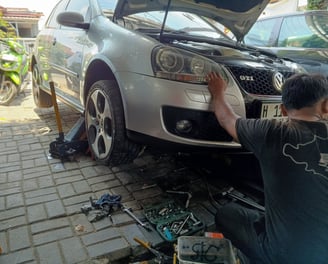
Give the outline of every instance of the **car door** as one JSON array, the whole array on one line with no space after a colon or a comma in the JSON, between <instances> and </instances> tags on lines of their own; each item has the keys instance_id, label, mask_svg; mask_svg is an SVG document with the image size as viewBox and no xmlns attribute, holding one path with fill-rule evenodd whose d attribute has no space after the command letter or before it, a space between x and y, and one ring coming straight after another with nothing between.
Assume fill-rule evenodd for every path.
<instances>
[{"instance_id":1,"label":"car door","mask_svg":"<svg viewBox=\"0 0 328 264\"><path fill-rule=\"evenodd\" d=\"M87 31L83 29L61 26L55 30L52 46L51 56L52 60L51 73L52 80L54 81L57 95L73 106L79 108L80 102L80 87L83 53L84 46L87 41ZM64 11L77 12L83 15L86 22L90 22L91 17L89 0L70 0L65 10L61 10Z\"/></svg>"},{"instance_id":2,"label":"car door","mask_svg":"<svg viewBox=\"0 0 328 264\"><path fill-rule=\"evenodd\" d=\"M41 76L42 76L43 84L44 87L49 87L49 81L51 80L51 76L52 54L51 56L53 46L54 36L54 32L60 27L56 20L57 15L65 9L69 0L61 0L55 7L49 16L42 31L38 35L35 45L35 51L37 54L36 58L39 58L38 64Z\"/></svg>"}]
</instances>

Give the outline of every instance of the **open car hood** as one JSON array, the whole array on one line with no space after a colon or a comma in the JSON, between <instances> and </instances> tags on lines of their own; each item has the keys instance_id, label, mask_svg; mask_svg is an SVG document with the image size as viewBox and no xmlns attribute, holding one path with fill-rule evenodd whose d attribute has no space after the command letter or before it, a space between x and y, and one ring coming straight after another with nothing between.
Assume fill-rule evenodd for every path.
<instances>
[{"instance_id":1,"label":"open car hood","mask_svg":"<svg viewBox=\"0 0 328 264\"><path fill-rule=\"evenodd\" d=\"M207 17L212 19L220 23L229 29L235 36L237 40L241 40L243 37L250 29L267 5L270 0L150 0L119 0L116 7L114 17L119 18L141 12L156 11L175 11L188 12Z\"/></svg>"}]
</instances>

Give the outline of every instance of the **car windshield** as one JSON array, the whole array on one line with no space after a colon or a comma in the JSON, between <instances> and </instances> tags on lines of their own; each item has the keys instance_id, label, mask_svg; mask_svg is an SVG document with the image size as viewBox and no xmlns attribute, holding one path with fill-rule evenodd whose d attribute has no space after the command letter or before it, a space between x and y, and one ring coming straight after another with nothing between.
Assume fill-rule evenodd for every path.
<instances>
[{"instance_id":1,"label":"car windshield","mask_svg":"<svg viewBox=\"0 0 328 264\"><path fill-rule=\"evenodd\" d=\"M209 18L186 12L171 11L169 12L165 22L164 33L177 34L186 34L196 36L206 37L218 39L230 39L231 34L229 30L219 23ZM145 12L133 14L120 19L120 24L128 28L144 32L160 32L165 16L165 11L151 11L149 12ZM106 0L99 0L99 3L105 16L112 20L115 7L117 1L115 0L110 1Z\"/></svg>"}]
</instances>

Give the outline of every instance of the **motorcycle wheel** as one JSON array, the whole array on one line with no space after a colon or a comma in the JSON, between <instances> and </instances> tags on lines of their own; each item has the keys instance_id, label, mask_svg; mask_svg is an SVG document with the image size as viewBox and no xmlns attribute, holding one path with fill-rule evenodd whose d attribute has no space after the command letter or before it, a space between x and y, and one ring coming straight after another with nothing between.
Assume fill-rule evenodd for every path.
<instances>
[{"instance_id":1,"label":"motorcycle wheel","mask_svg":"<svg viewBox=\"0 0 328 264\"><path fill-rule=\"evenodd\" d=\"M14 99L17 94L17 86L10 80L6 78L4 82L0 85L0 105L8 106Z\"/></svg>"}]
</instances>

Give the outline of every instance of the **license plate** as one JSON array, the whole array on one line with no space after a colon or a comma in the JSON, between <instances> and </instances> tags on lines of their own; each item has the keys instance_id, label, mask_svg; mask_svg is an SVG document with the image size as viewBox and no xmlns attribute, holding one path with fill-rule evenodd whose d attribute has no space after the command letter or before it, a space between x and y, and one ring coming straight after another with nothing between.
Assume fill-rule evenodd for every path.
<instances>
[{"instance_id":1,"label":"license plate","mask_svg":"<svg viewBox=\"0 0 328 264\"><path fill-rule=\"evenodd\" d=\"M263 103L261 109L261 119L279 119L283 118L281 111L280 104L274 103Z\"/></svg>"}]
</instances>

